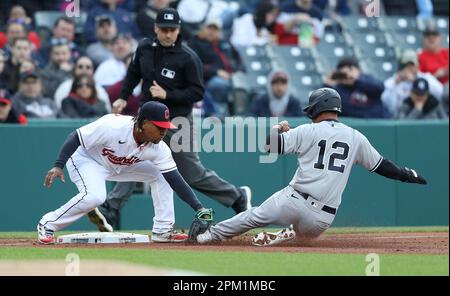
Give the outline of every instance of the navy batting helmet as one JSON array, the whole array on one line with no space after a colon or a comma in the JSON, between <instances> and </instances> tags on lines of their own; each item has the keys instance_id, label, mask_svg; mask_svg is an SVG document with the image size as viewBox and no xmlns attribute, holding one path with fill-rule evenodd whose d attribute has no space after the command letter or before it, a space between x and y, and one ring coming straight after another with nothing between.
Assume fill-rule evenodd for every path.
<instances>
[{"instance_id":1,"label":"navy batting helmet","mask_svg":"<svg viewBox=\"0 0 450 296\"><path fill-rule=\"evenodd\" d=\"M342 107L341 102L341 98L337 91L333 89L329 88L321 88L312 92L309 97L309 105L302 110L307 114L307 116L312 119L316 117L321 113L327 111L332 111L336 112L341 113L341 109Z\"/></svg>"}]
</instances>

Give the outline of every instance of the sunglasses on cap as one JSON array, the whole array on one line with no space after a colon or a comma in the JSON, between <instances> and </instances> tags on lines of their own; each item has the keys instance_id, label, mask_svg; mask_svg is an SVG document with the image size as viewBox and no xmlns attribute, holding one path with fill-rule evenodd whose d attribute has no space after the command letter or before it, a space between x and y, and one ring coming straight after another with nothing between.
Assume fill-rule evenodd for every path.
<instances>
[{"instance_id":1,"label":"sunglasses on cap","mask_svg":"<svg viewBox=\"0 0 450 296\"><path fill-rule=\"evenodd\" d=\"M91 65L85 64L79 64L75 67L78 69L92 69L93 67Z\"/></svg>"},{"instance_id":2,"label":"sunglasses on cap","mask_svg":"<svg viewBox=\"0 0 450 296\"><path fill-rule=\"evenodd\" d=\"M95 86L91 83L87 83L87 82L85 83L84 82L76 84L77 89L78 88L85 87L89 87L93 88Z\"/></svg>"},{"instance_id":3,"label":"sunglasses on cap","mask_svg":"<svg viewBox=\"0 0 450 296\"><path fill-rule=\"evenodd\" d=\"M52 46L69 45L70 45L70 43L68 39L66 38L51 38L50 42Z\"/></svg>"}]
</instances>

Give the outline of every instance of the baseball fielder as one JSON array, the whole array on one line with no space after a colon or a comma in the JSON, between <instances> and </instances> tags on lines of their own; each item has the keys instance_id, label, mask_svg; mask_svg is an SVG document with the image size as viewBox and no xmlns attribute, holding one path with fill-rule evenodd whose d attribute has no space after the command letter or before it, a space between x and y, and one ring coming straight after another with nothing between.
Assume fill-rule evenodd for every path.
<instances>
[{"instance_id":1,"label":"baseball fielder","mask_svg":"<svg viewBox=\"0 0 450 296\"><path fill-rule=\"evenodd\" d=\"M298 168L293 178L287 187L275 193L258 207L248 210L217 224L202 234L197 235L197 242L203 243L231 238L254 228L266 226L270 224L281 226L292 225L276 233L262 232L253 238L253 244L259 246L266 246L275 244L298 237L305 238L315 238L329 228L334 219L353 164L361 165L371 172L375 172L385 177L411 183L426 184L426 180L414 170L406 168L400 168L380 155L363 134L338 121L338 113L341 113L341 99L338 93L330 88L323 88L313 91L309 98L309 105L303 110L312 120L311 124L302 125L290 130L288 123L284 121L272 128L268 141L268 151L283 154L298 154Z\"/></svg>"},{"instance_id":2,"label":"baseball fielder","mask_svg":"<svg viewBox=\"0 0 450 296\"><path fill-rule=\"evenodd\" d=\"M112 114L106 115L97 120L78 129L69 135L62 147L58 158L54 166L46 175L44 185L50 187L55 177L59 177L64 182L63 168L66 163L70 178L77 186L79 193L58 209L43 216L38 225L38 241L44 244L54 243L54 232L63 229L104 202L106 198L106 190L105 181L127 181L150 182L151 192L155 213L152 234L152 240L156 242L180 242L187 239L187 235L179 233L173 229L175 220L173 198L173 190L197 212L197 216L204 217L210 215L210 211L204 208L191 189L180 175L172 158L170 148L161 140L165 135L168 128L174 128L169 119L169 110L165 105L157 102L148 102L143 105L136 117L118 115Z\"/></svg>"}]
</instances>

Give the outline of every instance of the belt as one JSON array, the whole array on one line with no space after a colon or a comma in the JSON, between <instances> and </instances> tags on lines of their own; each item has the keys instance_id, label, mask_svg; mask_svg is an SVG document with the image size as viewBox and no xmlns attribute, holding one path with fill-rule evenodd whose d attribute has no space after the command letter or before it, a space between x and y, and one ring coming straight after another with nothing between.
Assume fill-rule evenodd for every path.
<instances>
[{"instance_id":1,"label":"belt","mask_svg":"<svg viewBox=\"0 0 450 296\"><path fill-rule=\"evenodd\" d=\"M336 208L333 208L326 205L324 205L321 210L334 215L336 214ZM300 196L306 200L307 200L310 195L307 194L296 190L294 189Z\"/></svg>"}]
</instances>

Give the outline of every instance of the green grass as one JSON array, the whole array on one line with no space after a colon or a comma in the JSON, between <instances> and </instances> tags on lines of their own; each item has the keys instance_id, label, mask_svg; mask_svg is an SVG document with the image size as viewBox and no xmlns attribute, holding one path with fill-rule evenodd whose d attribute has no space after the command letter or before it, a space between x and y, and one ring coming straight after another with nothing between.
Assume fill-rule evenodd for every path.
<instances>
[{"instance_id":1,"label":"green grass","mask_svg":"<svg viewBox=\"0 0 450 296\"><path fill-rule=\"evenodd\" d=\"M67 253L77 253L82 260L109 260L122 261L159 267L181 269L214 275L365 275L365 270L369 262L366 261L366 254L335 254L260 252L237 252L233 251L225 252L185 250L166 250L99 248L66 248L62 249L48 248L16 247L0 247L0 260L60 260L64 262ZM395 254L380 254L380 275L449 275L449 255ZM438 227L387 227L365 228L332 228L326 233L395 232L449 232L448 225ZM36 232L5 232L0 234L0 238L36 238ZM150 231L128 231L131 232L148 234ZM58 235L73 233L67 231L58 233ZM253 231L258 233L261 229Z\"/></svg>"},{"instance_id":2,"label":"green grass","mask_svg":"<svg viewBox=\"0 0 450 296\"><path fill-rule=\"evenodd\" d=\"M0 249L0 260L60 260L64 262L66 255L70 253L75 253L79 255L81 260L81 269L83 260L94 259L123 261L159 267L189 270L212 275L365 275L365 270L368 263L364 254L319 254L297 253L262 253L195 251L166 250L114 249L110 248L94 249L85 249L69 248L65 249L25 248L14 248L6 247ZM382 255L380 257L380 275L449 275L449 255Z\"/></svg>"}]
</instances>

